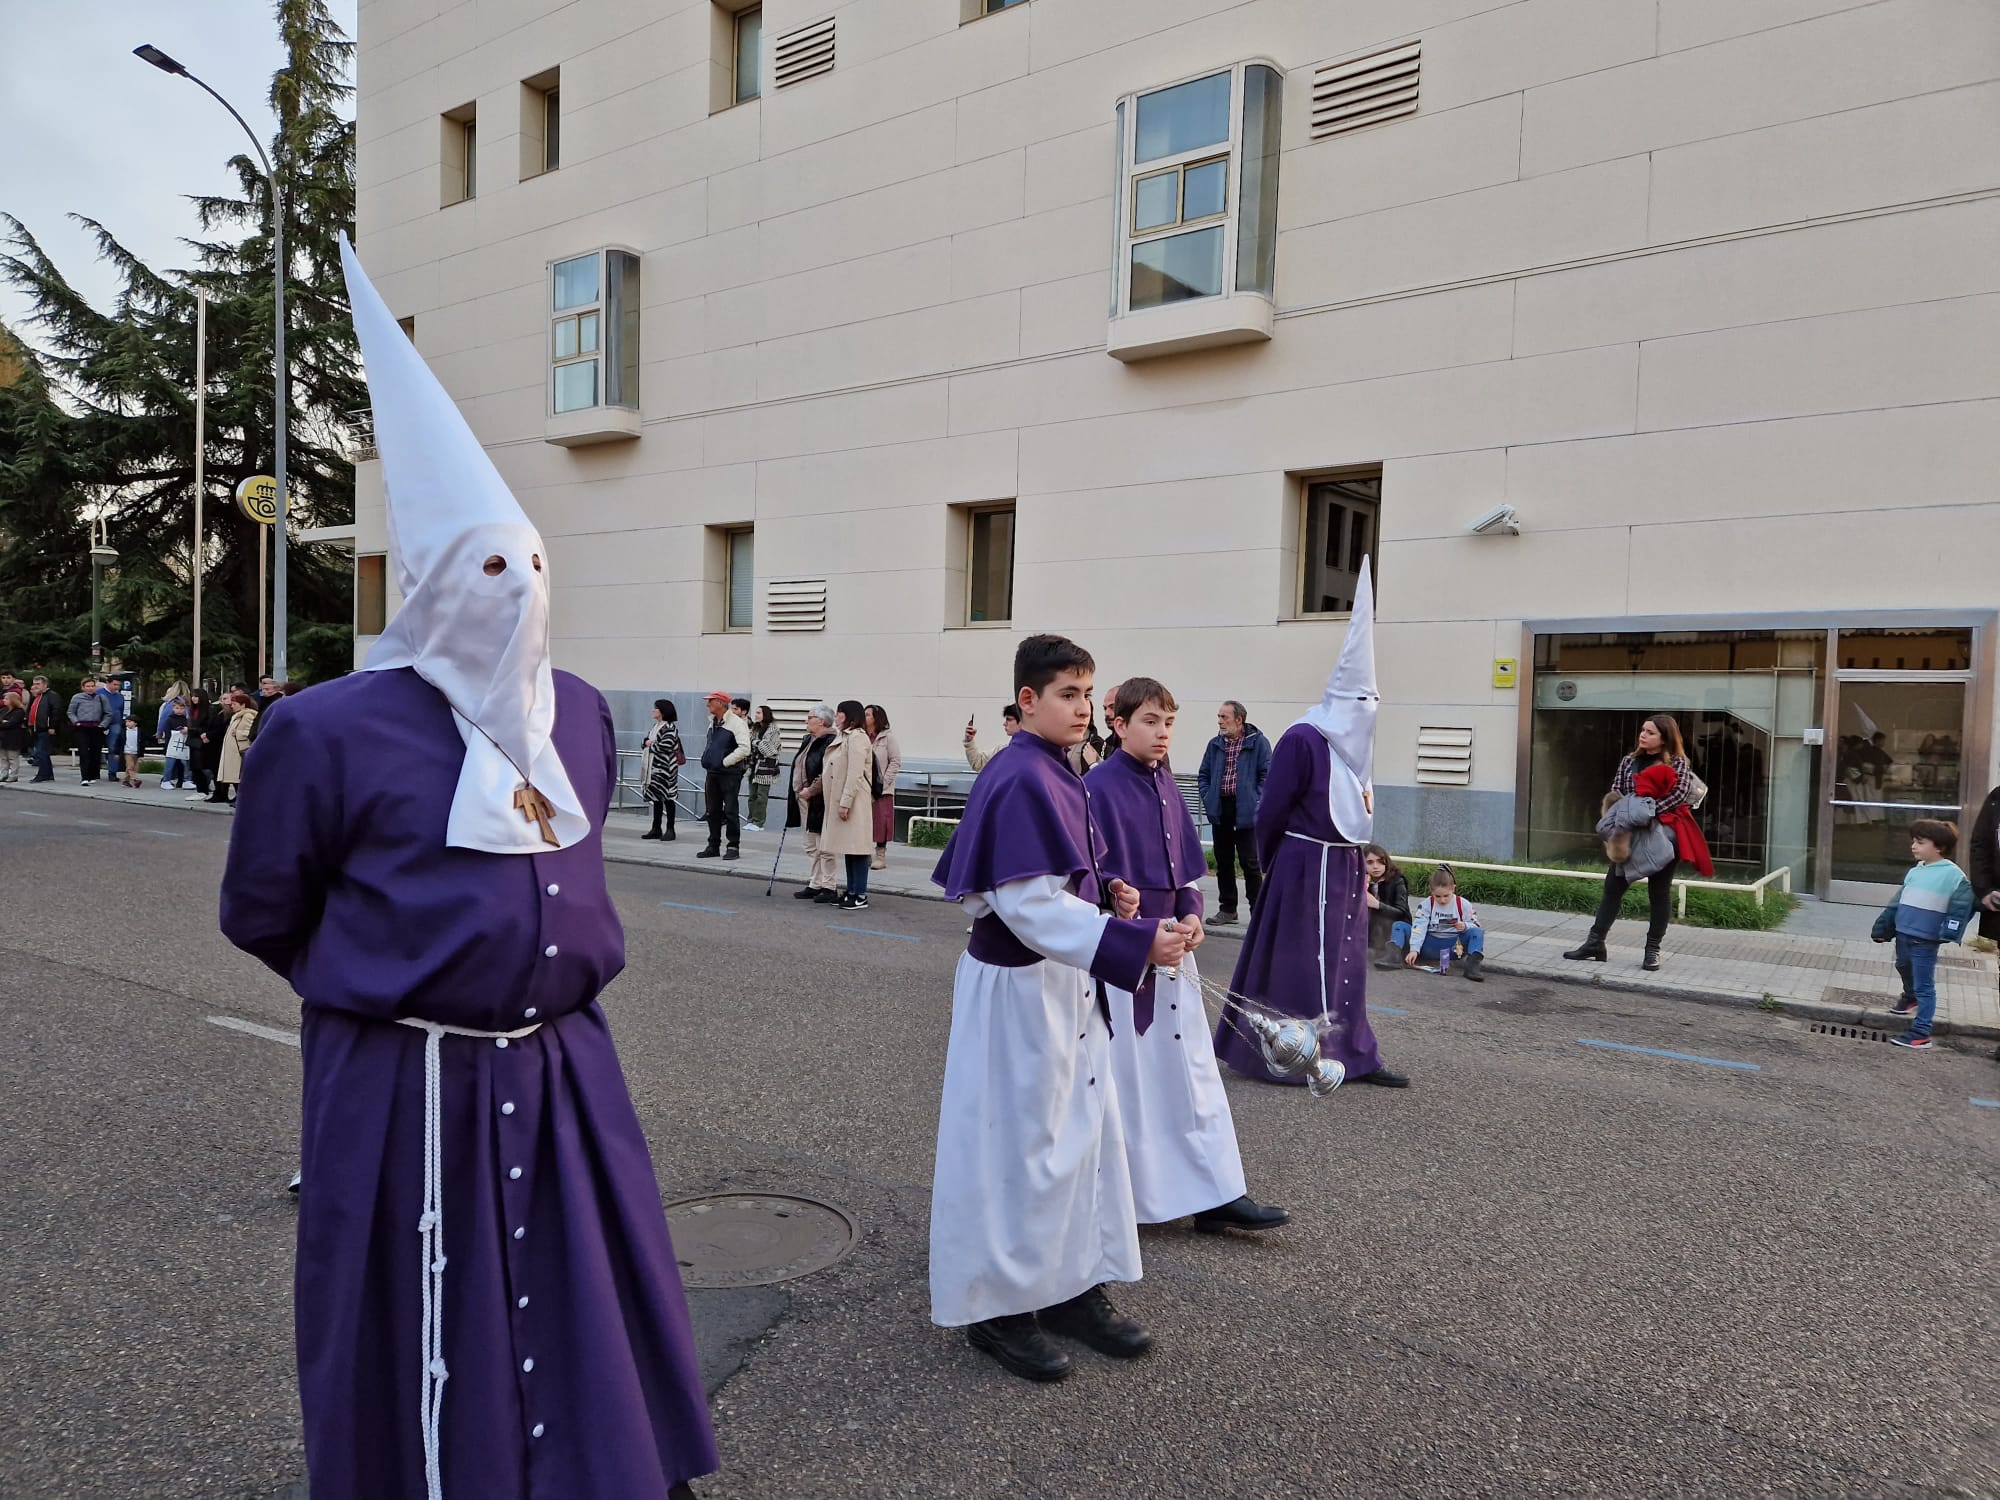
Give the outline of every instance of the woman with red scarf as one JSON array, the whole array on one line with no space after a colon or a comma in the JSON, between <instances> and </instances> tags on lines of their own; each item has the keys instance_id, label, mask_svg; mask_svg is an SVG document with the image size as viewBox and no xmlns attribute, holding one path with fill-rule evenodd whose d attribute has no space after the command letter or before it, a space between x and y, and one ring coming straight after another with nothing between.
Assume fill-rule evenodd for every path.
<instances>
[{"instance_id":1,"label":"woman with red scarf","mask_svg":"<svg viewBox=\"0 0 2000 1500\"><path fill-rule=\"evenodd\" d=\"M1712 861L1687 799L1691 775L1678 724L1669 714L1655 714L1641 723L1634 751L1622 759L1612 782L1613 796L1651 796L1657 804L1656 820L1674 839L1678 858L1647 877L1650 917L1642 968L1654 972L1661 967L1660 950L1671 913L1672 883L1678 864L1686 861L1704 876L1714 874ZM1588 937L1579 947L1562 955L1572 961L1607 961L1605 940L1631 882L1616 866L1607 872L1600 906Z\"/></svg>"}]
</instances>

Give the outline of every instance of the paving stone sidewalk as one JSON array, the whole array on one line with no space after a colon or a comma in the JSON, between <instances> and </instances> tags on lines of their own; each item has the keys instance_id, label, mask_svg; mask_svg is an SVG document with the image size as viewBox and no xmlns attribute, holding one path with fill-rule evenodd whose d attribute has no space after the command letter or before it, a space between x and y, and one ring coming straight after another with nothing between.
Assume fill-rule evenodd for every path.
<instances>
[{"instance_id":1,"label":"paving stone sidewalk","mask_svg":"<svg viewBox=\"0 0 2000 1500\"><path fill-rule=\"evenodd\" d=\"M1610 936L1610 962L1578 964L1561 959L1588 932L1588 916L1485 906L1488 966L1498 972L1723 1004L1759 1004L1768 998L1793 1015L1901 1031L1905 1023L1887 1013L1899 990L1890 949L1868 940L1874 909L1807 902L1776 932L1741 932L1677 926L1669 931L1663 971L1648 974L1639 968L1644 930L1636 921L1621 921ZM745 881L745 899L757 899L776 871L773 898L787 896L808 880L808 862L796 831L781 844L779 830L745 831L740 860L699 860L705 827L683 815L674 843L643 840L647 817L637 810L614 811L605 835L606 858L612 862L689 869ZM2000 968L1994 955L1951 946L1940 953L1936 1031L1942 1036L2000 1038ZM159 788L155 777L136 790L106 782L87 788L76 785L74 770L59 766L55 783L0 783L0 791L179 809L225 817L230 810ZM870 892L940 900L929 878L936 851L892 845L887 870L871 872ZM1238 940L1244 928L1212 928L1216 940ZM1213 878L1205 882L1208 908L1216 908Z\"/></svg>"}]
</instances>

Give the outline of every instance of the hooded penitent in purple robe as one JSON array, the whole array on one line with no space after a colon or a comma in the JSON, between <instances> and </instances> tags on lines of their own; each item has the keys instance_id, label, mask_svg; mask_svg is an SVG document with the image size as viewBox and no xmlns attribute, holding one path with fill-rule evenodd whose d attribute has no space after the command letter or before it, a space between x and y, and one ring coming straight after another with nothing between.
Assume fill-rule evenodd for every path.
<instances>
[{"instance_id":1,"label":"hooded penitent in purple robe","mask_svg":"<svg viewBox=\"0 0 2000 1500\"><path fill-rule=\"evenodd\" d=\"M659 1190L597 996L624 966L623 932L607 892L599 829L613 787L614 735L602 697L578 678L557 672L553 742L592 829L574 846L512 856L446 846L445 835L466 750L446 699L411 669L359 673L280 700L266 715L243 784L220 901L224 934L288 980L303 1002L303 1150L295 1329L313 1500L401 1500L426 1494L421 1392L426 1033L397 1022L412 1017L486 1033L538 1029L514 1040L442 1036L438 1143L443 1152L441 1492L453 1500L663 1500L672 1484L713 1471L717 1458Z\"/></svg>"},{"instance_id":2,"label":"hooded penitent in purple robe","mask_svg":"<svg viewBox=\"0 0 2000 1500\"><path fill-rule=\"evenodd\" d=\"M1365 902L1366 880L1361 851L1331 819L1327 790L1333 760L1326 739L1309 724L1295 724L1279 738L1260 799L1254 836L1265 881L1232 979L1231 990L1273 1012L1319 1020L1324 1016L1322 1051L1345 1067L1349 1080L1377 1070L1382 1064L1366 1009L1368 913ZM1256 1045L1234 1030L1226 1016L1214 1034L1217 1057L1238 1072L1275 1082L1301 1084L1304 1076L1286 1077L1270 1071Z\"/></svg>"},{"instance_id":3,"label":"hooded penitent in purple robe","mask_svg":"<svg viewBox=\"0 0 2000 1500\"><path fill-rule=\"evenodd\" d=\"M933 1188L930 1271L933 1322L949 1328L1050 1307L1104 1282L1137 1280L1141 1274L1136 1222L1109 1056L1109 1023L1091 980L1136 987L1146 972L1156 922L1119 919L1098 911L1094 848L1082 784L1057 746L1025 730L984 767L933 879L973 917L973 930L955 975Z\"/></svg>"}]
</instances>

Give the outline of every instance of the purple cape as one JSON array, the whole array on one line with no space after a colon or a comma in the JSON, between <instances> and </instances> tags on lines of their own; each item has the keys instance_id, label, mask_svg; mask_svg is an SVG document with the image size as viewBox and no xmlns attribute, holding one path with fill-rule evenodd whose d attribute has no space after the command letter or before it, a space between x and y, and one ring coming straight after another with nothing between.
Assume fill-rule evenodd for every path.
<instances>
[{"instance_id":1,"label":"purple cape","mask_svg":"<svg viewBox=\"0 0 2000 1500\"><path fill-rule=\"evenodd\" d=\"M1081 778L1071 769L1061 748L1025 729L1013 736L1008 755L991 757L978 776L959 825L944 850L932 878L951 901L1027 878L1055 875L1085 902L1100 903L1099 869L1105 850L1093 827ZM1142 980L1156 922L1113 918L1108 922L1091 972L1123 988L1135 988Z\"/></svg>"},{"instance_id":2,"label":"purple cape","mask_svg":"<svg viewBox=\"0 0 2000 1500\"><path fill-rule=\"evenodd\" d=\"M1086 773L1085 784L1092 821L1106 848L1099 865L1104 877L1121 879L1141 893L1140 917L1156 920L1201 914L1203 902L1198 881L1207 873L1198 833L1184 798L1165 761L1150 768L1121 749ZM1146 979L1134 996L1134 1029L1143 1036L1150 1027L1154 1005L1153 971L1149 968Z\"/></svg>"},{"instance_id":3,"label":"purple cape","mask_svg":"<svg viewBox=\"0 0 2000 1500\"><path fill-rule=\"evenodd\" d=\"M314 1500L396 1500L425 1493L419 1410L425 1034L392 1022L405 1015L485 1031L541 1028L511 1043L445 1035L440 1046L444 1243L442 1469L446 1493L490 1500L664 1500L671 1485L715 1470L716 1453L658 1185L597 996L624 965L623 932L607 892L599 832L569 849L508 856L445 847L445 828L464 752L446 699L409 669L353 674L273 705L250 752L222 888L223 933L288 979L303 1001L303 1174L294 1304L307 1461ZM611 793L614 753L609 711L588 684L558 671L555 745L579 797L601 817Z\"/></svg>"},{"instance_id":4,"label":"purple cape","mask_svg":"<svg viewBox=\"0 0 2000 1500\"><path fill-rule=\"evenodd\" d=\"M1382 1066L1366 1007L1368 918L1365 869L1360 848L1325 846L1348 842L1332 821L1327 790L1332 769L1331 752L1323 737L1310 725L1293 725L1279 739L1259 801L1254 836L1264 880L1231 984L1233 992L1279 1013L1329 1021L1321 1036L1324 1053L1342 1063L1351 1079L1367 1075ZM1234 1029L1226 1013L1215 1036L1217 1057L1240 1073L1274 1082L1303 1083L1303 1077L1286 1078L1269 1071L1257 1047Z\"/></svg>"}]
</instances>

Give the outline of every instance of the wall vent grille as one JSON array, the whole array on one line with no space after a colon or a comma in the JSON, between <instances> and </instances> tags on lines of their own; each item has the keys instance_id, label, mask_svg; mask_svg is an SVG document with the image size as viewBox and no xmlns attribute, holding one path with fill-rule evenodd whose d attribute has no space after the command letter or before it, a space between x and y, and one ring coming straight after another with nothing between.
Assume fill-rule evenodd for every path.
<instances>
[{"instance_id":1,"label":"wall vent grille","mask_svg":"<svg viewBox=\"0 0 2000 1500\"><path fill-rule=\"evenodd\" d=\"M1470 728L1424 727L1418 733L1416 780L1418 785L1466 787L1471 784L1473 732Z\"/></svg>"},{"instance_id":2,"label":"wall vent grille","mask_svg":"<svg viewBox=\"0 0 2000 1500\"><path fill-rule=\"evenodd\" d=\"M767 585L766 628L773 633L819 632L826 629L827 583L825 579L772 579Z\"/></svg>"},{"instance_id":3,"label":"wall vent grille","mask_svg":"<svg viewBox=\"0 0 2000 1500\"><path fill-rule=\"evenodd\" d=\"M832 70L835 63L835 18L831 16L779 36L774 46L774 78L776 87L782 89Z\"/></svg>"},{"instance_id":4,"label":"wall vent grille","mask_svg":"<svg viewBox=\"0 0 2000 1500\"><path fill-rule=\"evenodd\" d=\"M1410 42L1325 65L1314 72L1310 136L1318 141L1416 112L1418 103L1421 42Z\"/></svg>"}]
</instances>

